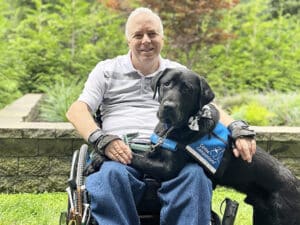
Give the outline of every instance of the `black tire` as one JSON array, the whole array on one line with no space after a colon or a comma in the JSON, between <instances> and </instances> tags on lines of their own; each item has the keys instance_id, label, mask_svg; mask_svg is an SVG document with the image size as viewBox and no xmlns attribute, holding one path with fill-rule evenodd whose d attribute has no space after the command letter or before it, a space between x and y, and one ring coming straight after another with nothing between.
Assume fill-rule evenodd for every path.
<instances>
[{"instance_id":1,"label":"black tire","mask_svg":"<svg viewBox=\"0 0 300 225\"><path fill-rule=\"evenodd\" d=\"M80 149L79 154L77 167L76 182L77 186L81 186L85 184L85 178L83 174L84 168L85 168L88 155L88 146L87 144L83 144Z\"/></svg>"},{"instance_id":2,"label":"black tire","mask_svg":"<svg viewBox=\"0 0 300 225\"><path fill-rule=\"evenodd\" d=\"M79 150L75 150L73 154L72 159L70 171L69 180L68 179L69 186L74 186L74 188L76 188L76 178L77 168L78 162ZM65 224L68 224L70 220L71 216L71 204L70 202L71 200L68 195L68 203L66 222ZM71 190L71 194L74 198L74 190L72 187ZM74 201L73 199L73 204L75 204ZM62 218L62 215L61 216Z\"/></svg>"},{"instance_id":3,"label":"black tire","mask_svg":"<svg viewBox=\"0 0 300 225\"><path fill-rule=\"evenodd\" d=\"M71 180L76 174L77 169L78 159L79 150L76 150L73 154L71 166L69 179L70 178Z\"/></svg>"}]
</instances>

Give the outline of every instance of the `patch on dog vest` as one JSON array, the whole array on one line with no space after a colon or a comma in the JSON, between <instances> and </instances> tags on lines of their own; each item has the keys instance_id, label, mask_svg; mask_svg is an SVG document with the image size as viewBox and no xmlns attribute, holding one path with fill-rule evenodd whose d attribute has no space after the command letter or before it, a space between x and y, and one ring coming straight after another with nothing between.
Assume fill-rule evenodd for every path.
<instances>
[{"instance_id":1,"label":"patch on dog vest","mask_svg":"<svg viewBox=\"0 0 300 225\"><path fill-rule=\"evenodd\" d=\"M200 139L186 146L185 149L195 160L203 166L209 171L213 174L216 172L219 167L223 157L225 151L228 146L228 138L230 134L229 130L225 126L220 123L219 122L211 133L206 135ZM157 134L153 133L150 138L152 143L161 147L165 150L176 151L178 143L170 139L163 138L158 136Z\"/></svg>"},{"instance_id":2,"label":"patch on dog vest","mask_svg":"<svg viewBox=\"0 0 300 225\"><path fill-rule=\"evenodd\" d=\"M211 134L206 135L197 141L187 145L185 149L191 154L191 156L207 169L213 174L216 172L222 160L225 151L228 145L228 138L230 134L229 130L225 126L220 123L219 122Z\"/></svg>"}]
</instances>

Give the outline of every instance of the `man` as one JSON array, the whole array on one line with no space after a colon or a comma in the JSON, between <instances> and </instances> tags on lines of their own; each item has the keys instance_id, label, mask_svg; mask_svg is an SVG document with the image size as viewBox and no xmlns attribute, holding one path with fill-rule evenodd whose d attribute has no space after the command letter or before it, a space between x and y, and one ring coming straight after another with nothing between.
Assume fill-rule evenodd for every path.
<instances>
[{"instance_id":1,"label":"man","mask_svg":"<svg viewBox=\"0 0 300 225\"><path fill-rule=\"evenodd\" d=\"M100 62L90 74L83 91L78 100L73 103L67 113L67 117L84 139L95 146L96 150L106 155L112 161L107 161L102 165L101 170L87 177L86 187L91 197L92 214L99 224L112 225L132 225L139 224L139 218L135 207L141 198L146 186L142 180L143 174L129 166L132 157L131 150L121 139L122 135L135 132L139 132L136 142L148 140L157 122L156 113L158 106L158 102L152 99L153 93L150 87L151 78L166 68L184 67L178 63L162 58L160 54L163 44L163 26L160 18L149 9L145 8L138 8L131 13L126 24L126 36L129 48L129 54ZM158 195L162 203L160 223L166 225L176 224L185 225L210 225L210 212L212 188L211 183L199 165L191 163L185 166L176 178L162 183ZM240 155L246 160L250 162L255 150L255 141L239 138L236 142L237 149L234 150L236 156ZM100 105L102 116L102 125L101 130L95 123L91 113L95 112ZM221 122L228 126L233 120L223 112L221 112Z\"/></svg>"}]
</instances>

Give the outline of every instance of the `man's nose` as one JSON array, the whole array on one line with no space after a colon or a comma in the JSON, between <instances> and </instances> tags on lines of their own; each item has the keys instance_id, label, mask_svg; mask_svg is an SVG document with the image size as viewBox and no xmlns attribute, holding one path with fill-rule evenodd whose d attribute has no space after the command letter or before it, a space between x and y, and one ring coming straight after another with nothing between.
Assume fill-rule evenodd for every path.
<instances>
[{"instance_id":1,"label":"man's nose","mask_svg":"<svg viewBox=\"0 0 300 225\"><path fill-rule=\"evenodd\" d=\"M142 40L143 43L148 42L152 41L151 40L148 35L149 34L144 34Z\"/></svg>"}]
</instances>

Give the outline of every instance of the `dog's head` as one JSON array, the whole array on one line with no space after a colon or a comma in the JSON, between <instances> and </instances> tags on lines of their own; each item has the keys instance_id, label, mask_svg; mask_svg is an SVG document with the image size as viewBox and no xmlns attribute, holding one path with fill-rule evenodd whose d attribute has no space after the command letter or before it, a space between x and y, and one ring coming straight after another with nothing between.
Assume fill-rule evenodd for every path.
<instances>
[{"instance_id":1,"label":"dog's head","mask_svg":"<svg viewBox=\"0 0 300 225\"><path fill-rule=\"evenodd\" d=\"M154 98L157 93L158 95L158 101L160 102L160 106L157 115L160 122L176 127L180 127L188 123L189 118L198 112L205 105L212 101L214 97L214 93L204 78L195 73L190 70L182 68L175 68L173 69L167 69L162 72L153 78L151 86L154 92Z\"/></svg>"}]
</instances>

